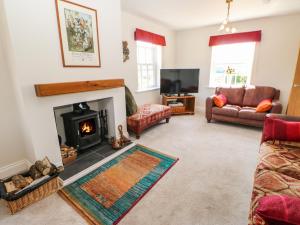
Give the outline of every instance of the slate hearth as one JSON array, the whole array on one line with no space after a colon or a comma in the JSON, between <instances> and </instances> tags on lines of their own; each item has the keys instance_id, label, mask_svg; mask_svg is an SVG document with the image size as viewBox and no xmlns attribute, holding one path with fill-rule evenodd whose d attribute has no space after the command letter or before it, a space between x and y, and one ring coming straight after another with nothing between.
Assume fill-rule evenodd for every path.
<instances>
[{"instance_id":1,"label":"slate hearth","mask_svg":"<svg viewBox=\"0 0 300 225\"><path fill-rule=\"evenodd\" d=\"M65 170L61 173L59 177L64 181L68 179L86 169L102 160L107 157L117 152L115 151L117 150L113 150L110 144L106 141L104 142L103 142L99 145L97 145L87 150L83 153L78 155L77 159L71 163L65 166Z\"/></svg>"},{"instance_id":2,"label":"slate hearth","mask_svg":"<svg viewBox=\"0 0 300 225\"><path fill-rule=\"evenodd\" d=\"M115 130L114 103L113 98L105 98L102 99L59 106L54 108L54 116L55 114L57 132L59 139L59 144L68 146L77 149L77 159L64 166L64 170L60 175L61 180L67 183L71 180L79 178L81 172L89 170L97 164L113 154L116 153L108 142L109 139L116 136Z\"/></svg>"}]
</instances>

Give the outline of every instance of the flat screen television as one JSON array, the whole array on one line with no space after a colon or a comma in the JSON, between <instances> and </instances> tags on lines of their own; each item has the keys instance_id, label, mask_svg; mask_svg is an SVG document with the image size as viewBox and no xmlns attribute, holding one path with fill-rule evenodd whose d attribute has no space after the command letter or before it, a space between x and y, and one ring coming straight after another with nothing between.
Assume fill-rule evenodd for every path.
<instances>
[{"instance_id":1,"label":"flat screen television","mask_svg":"<svg viewBox=\"0 0 300 225\"><path fill-rule=\"evenodd\" d=\"M200 69L161 69L160 74L161 78L160 87L161 85L160 92L162 94L178 94L182 93L186 94L191 93L198 93L199 83L199 75Z\"/></svg>"}]
</instances>

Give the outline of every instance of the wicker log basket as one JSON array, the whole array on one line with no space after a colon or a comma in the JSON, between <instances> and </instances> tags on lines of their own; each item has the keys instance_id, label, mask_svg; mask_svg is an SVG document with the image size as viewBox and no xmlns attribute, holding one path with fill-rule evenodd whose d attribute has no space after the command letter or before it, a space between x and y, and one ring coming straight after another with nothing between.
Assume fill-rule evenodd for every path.
<instances>
[{"instance_id":1,"label":"wicker log basket","mask_svg":"<svg viewBox=\"0 0 300 225\"><path fill-rule=\"evenodd\" d=\"M23 191L15 193L7 193L6 190L4 183L10 180L11 178L6 179L4 180L0 180L0 195L1 199L5 200L9 209L12 214L14 214L27 206L28 206L56 192L60 189L61 186L58 178L59 172L55 172L55 173L33 186ZM29 172L27 172L21 175L28 176Z\"/></svg>"}]
</instances>

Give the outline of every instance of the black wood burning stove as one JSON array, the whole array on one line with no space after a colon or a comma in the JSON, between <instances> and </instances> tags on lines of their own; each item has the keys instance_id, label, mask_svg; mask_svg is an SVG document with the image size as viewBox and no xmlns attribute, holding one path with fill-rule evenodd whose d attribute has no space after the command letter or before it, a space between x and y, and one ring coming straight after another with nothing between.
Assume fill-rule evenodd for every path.
<instances>
[{"instance_id":1,"label":"black wood burning stove","mask_svg":"<svg viewBox=\"0 0 300 225\"><path fill-rule=\"evenodd\" d=\"M82 110L78 110L78 106L77 104L72 107L74 108L73 112L67 113L60 115L63 117L66 139L66 145L75 147L79 150L85 150L91 147L100 143L103 138L103 134L101 134L102 127L100 124L100 119L99 112L91 110L88 107Z\"/></svg>"}]
</instances>

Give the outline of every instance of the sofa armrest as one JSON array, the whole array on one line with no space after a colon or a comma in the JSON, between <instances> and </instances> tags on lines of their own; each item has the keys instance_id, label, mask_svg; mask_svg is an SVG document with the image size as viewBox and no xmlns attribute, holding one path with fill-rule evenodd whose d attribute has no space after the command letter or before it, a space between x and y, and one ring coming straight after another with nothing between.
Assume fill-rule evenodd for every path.
<instances>
[{"instance_id":1,"label":"sofa armrest","mask_svg":"<svg viewBox=\"0 0 300 225\"><path fill-rule=\"evenodd\" d=\"M274 100L272 103L272 108L270 112L271 113L280 114L282 113L282 109L283 109L282 105L278 100Z\"/></svg>"},{"instance_id":2,"label":"sofa armrest","mask_svg":"<svg viewBox=\"0 0 300 225\"><path fill-rule=\"evenodd\" d=\"M212 109L214 105L213 96L211 96L207 98L206 101L206 118L208 122L210 122L212 118Z\"/></svg>"}]
</instances>

